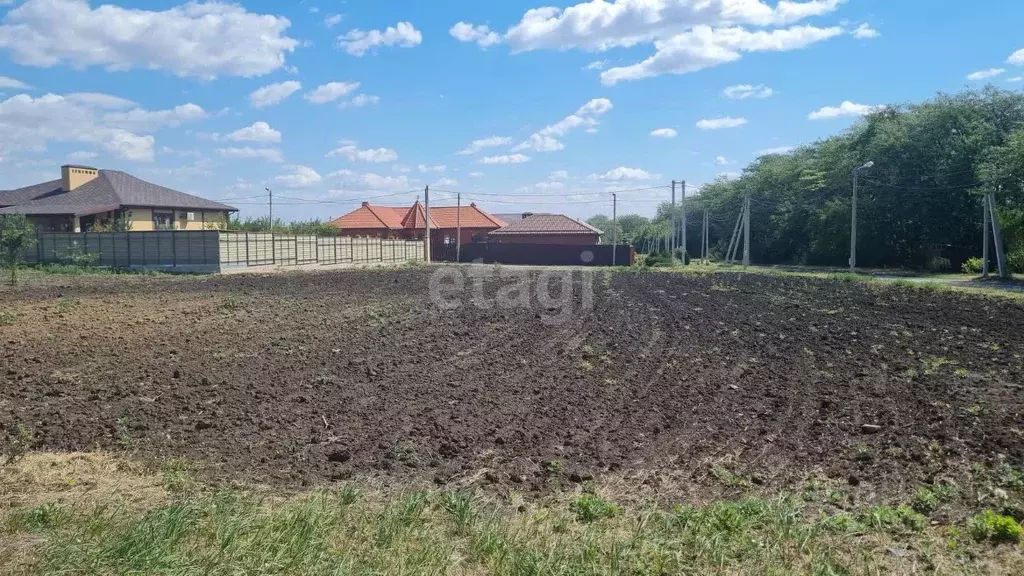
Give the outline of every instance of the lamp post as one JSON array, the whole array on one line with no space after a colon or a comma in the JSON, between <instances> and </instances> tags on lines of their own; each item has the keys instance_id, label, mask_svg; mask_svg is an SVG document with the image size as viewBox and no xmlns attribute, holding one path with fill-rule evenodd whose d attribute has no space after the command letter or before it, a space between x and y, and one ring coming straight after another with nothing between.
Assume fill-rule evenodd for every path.
<instances>
[{"instance_id":1,"label":"lamp post","mask_svg":"<svg viewBox=\"0 0 1024 576\"><path fill-rule=\"evenodd\" d=\"M858 175L860 171L872 168L874 165L874 161L870 161L865 164L853 170L853 188L851 218L851 242L849 263L851 272L855 270L856 266L857 227L857 199Z\"/></svg>"}]
</instances>

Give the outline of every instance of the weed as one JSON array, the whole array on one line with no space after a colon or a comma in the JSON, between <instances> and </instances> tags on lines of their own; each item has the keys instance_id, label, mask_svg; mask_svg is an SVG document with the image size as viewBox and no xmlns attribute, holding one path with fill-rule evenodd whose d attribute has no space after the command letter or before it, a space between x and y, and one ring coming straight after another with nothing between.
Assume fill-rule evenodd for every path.
<instances>
[{"instance_id":1,"label":"weed","mask_svg":"<svg viewBox=\"0 0 1024 576\"><path fill-rule=\"evenodd\" d=\"M473 493L455 492L447 492L442 495L441 504L444 509L452 518L456 526L456 532L459 534L466 534L469 530L476 519L477 513L474 503L475 497Z\"/></svg>"},{"instance_id":2,"label":"weed","mask_svg":"<svg viewBox=\"0 0 1024 576\"><path fill-rule=\"evenodd\" d=\"M896 508L885 506L879 506L871 509L860 517L860 521L871 528L879 532L890 533L901 533L906 531L919 532L923 530L926 522L925 517L907 506L900 506Z\"/></svg>"},{"instance_id":3,"label":"weed","mask_svg":"<svg viewBox=\"0 0 1024 576\"><path fill-rule=\"evenodd\" d=\"M977 540L982 541L987 540L995 542L1019 542L1024 534L1024 530L1016 520L1011 517L1000 515L991 510L987 510L968 519L968 528L972 536Z\"/></svg>"},{"instance_id":4,"label":"weed","mask_svg":"<svg viewBox=\"0 0 1024 576\"><path fill-rule=\"evenodd\" d=\"M580 494L570 505L570 509L575 515L577 520L581 522L588 523L607 518L613 518L619 515L621 511L620 507L597 496L592 494Z\"/></svg>"},{"instance_id":5,"label":"weed","mask_svg":"<svg viewBox=\"0 0 1024 576\"><path fill-rule=\"evenodd\" d=\"M0 326L10 326L14 324L17 318L16 314L12 312L8 311L0 311Z\"/></svg>"},{"instance_id":6,"label":"weed","mask_svg":"<svg viewBox=\"0 0 1024 576\"><path fill-rule=\"evenodd\" d=\"M586 344L581 347L581 353L582 357L587 359L592 358L596 355L593 346Z\"/></svg>"},{"instance_id":7,"label":"weed","mask_svg":"<svg viewBox=\"0 0 1024 576\"><path fill-rule=\"evenodd\" d=\"M872 462L875 458L875 451L872 446L865 444L859 444L855 446L854 455L854 460L861 462Z\"/></svg>"},{"instance_id":8,"label":"weed","mask_svg":"<svg viewBox=\"0 0 1024 576\"><path fill-rule=\"evenodd\" d=\"M954 363L950 360L943 357L929 357L921 361L922 363L923 371L925 375L932 375L938 372L943 367Z\"/></svg>"},{"instance_id":9,"label":"weed","mask_svg":"<svg viewBox=\"0 0 1024 576\"><path fill-rule=\"evenodd\" d=\"M955 376L961 379L965 379L968 377L969 373L967 369L963 368L959 368L954 371Z\"/></svg>"},{"instance_id":10,"label":"weed","mask_svg":"<svg viewBox=\"0 0 1024 576\"><path fill-rule=\"evenodd\" d=\"M579 363L579 367L584 371L588 372L594 370L594 364L588 360L584 360Z\"/></svg>"},{"instance_id":11,"label":"weed","mask_svg":"<svg viewBox=\"0 0 1024 576\"><path fill-rule=\"evenodd\" d=\"M69 299L61 297L57 299L55 307L56 312L62 314L66 314L71 312L74 308L80 304L80 301L75 299Z\"/></svg>"},{"instance_id":12,"label":"weed","mask_svg":"<svg viewBox=\"0 0 1024 576\"><path fill-rule=\"evenodd\" d=\"M345 485L338 489L335 493L337 501L341 506L349 506L357 502L361 495L361 490L355 486L351 485Z\"/></svg>"},{"instance_id":13,"label":"weed","mask_svg":"<svg viewBox=\"0 0 1024 576\"><path fill-rule=\"evenodd\" d=\"M553 460L548 462L545 466L545 470L548 475L558 475L563 473L565 469L564 463L558 460Z\"/></svg>"},{"instance_id":14,"label":"weed","mask_svg":"<svg viewBox=\"0 0 1024 576\"><path fill-rule=\"evenodd\" d=\"M130 428L130 424L127 417L122 416L116 420L115 425L118 443L122 450L127 451L131 450L136 445Z\"/></svg>"},{"instance_id":15,"label":"weed","mask_svg":"<svg viewBox=\"0 0 1024 576\"><path fill-rule=\"evenodd\" d=\"M924 487L917 489L911 505L917 512L924 514L929 514L937 509L940 504L938 496L930 489Z\"/></svg>"},{"instance_id":16,"label":"weed","mask_svg":"<svg viewBox=\"0 0 1024 576\"><path fill-rule=\"evenodd\" d=\"M6 466L12 464L24 458L34 441L34 434L31 429L19 423L8 432L6 445L3 454L5 456L4 463Z\"/></svg>"},{"instance_id":17,"label":"weed","mask_svg":"<svg viewBox=\"0 0 1024 576\"><path fill-rule=\"evenodd\" d=\"M242 307L240 300L236 295L230 294L224 298L221 304L221 308L225 310L231 311L239 309Z\"/></svg>"},{"instance_id":18,"label":"weed","mask_svg":"<svg viewBox=\"0 0 1024 576\"><path fill-rule=\"evenodd\" d=\"M979 416L983 410L981 406L975 405L964 409L967 413L973 416Z\"/></svg>"},{"instance_id":19,"label":"weed","mask_svg":"<svg viewBox=\"0 0 1024 576\"><path fill-rule=\"evenodd\" d=\"M1000 486L1006 488L1020 489L1024 488L1024 472L1016 468L1005 462L997 466L995 472Z\"/></svg>"},{"instance_id":20,"label":"weed","mask_svg":"<svg viewBox=\"0 0 1024 576\"><path fill-rule=\"evenodd\" d=\"M51 530L70 518L69 513L62 507L55 503L45 503L38 506L12 514L8 521L9 530L23 532L38 533Z\"/></svg>"}]
</instances>

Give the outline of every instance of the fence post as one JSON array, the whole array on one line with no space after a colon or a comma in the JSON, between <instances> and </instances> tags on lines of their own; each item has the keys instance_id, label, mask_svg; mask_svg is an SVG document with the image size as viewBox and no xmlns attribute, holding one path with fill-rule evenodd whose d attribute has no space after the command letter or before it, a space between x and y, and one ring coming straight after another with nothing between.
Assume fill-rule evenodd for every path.
<instances>
[{"instance_id":1,"label":"fence post","mask_svg":"<svg viewBox=\"0 0 1024 576\"><path fill-rule=\"evenodd\" d=\"M173 266L176 267L178 266L178 262L176 246L177 244L176 235L174 231L172 231L172 256Z\"/></svg>"},{"instance_id":2,"label":"fence post","mask_svg":"<svg viewBox=\"0 0 1024 576\"><path fill-rule=\"evenodd\" d=\"M42 239L40 231L36 229L37 258L37 264L42 265Z\"/></svg>"},{"instance_id":3,"label":"fence post","mask_svg":"<svg viewBox=\"0 0 1024 576\"><path fill-rule=\"evenodd\" d=\"M131 236L131 233L126 231L127 255L128 258L127 267L130 268L132 264Z\"/></svg>"},{"instance_id":4,"label":"fence post","mask_svg":"<svg viewBox=\"0 0 1024 576\"><path fill-rule=\"evenodd\" d=\"M249 264L249 235L247 231L245 234L246 257L246 261L247 267ZM236 249L236 256L237 254L237 247Z\"/></svg>"}]
</instances>

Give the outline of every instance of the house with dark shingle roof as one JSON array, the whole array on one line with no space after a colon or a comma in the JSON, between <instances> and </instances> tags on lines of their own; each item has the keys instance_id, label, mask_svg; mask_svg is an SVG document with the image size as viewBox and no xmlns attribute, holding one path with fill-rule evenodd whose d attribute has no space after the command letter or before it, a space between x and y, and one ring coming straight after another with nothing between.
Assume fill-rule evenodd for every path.
<instances>
[{"instance_id":1,"label":"house with dark shingle roof","mask_svg":"<svg viewBox=\"0 0 1024 576\"><path fill-rule=\"evenodd\" d=\"M602 231L584 222L559 214L546 214L524 213L520 219L512 221L503 227L488 234L488 243L542 244L547 245L594 245L599 244Z\"/></svg>"},{"instance_id":2,"label":"house with dark shingle roof","mask_svg":"<svg viewBox=\"0 0 1024 576\"><path fill-rule=\"evenodd\" d=\"M0 214L24 214L41 232L84 232L121 218L130 224L130 231L219 229L225 227L230 213L238 210L234 207L147 182L124 172L115 170L104 170L86 166L63 165L60 179L12 190L0 191Z\"/></svg>"}]
</instances>

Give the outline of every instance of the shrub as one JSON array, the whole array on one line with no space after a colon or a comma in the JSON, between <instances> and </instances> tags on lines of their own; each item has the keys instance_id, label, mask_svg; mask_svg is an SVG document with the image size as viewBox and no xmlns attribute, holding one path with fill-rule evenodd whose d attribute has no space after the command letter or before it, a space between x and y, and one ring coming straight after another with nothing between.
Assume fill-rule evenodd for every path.
<instances>
[{"instance_id":1,"label":"shrub","mask_svg":"<svg viewBox=\"0 0 1024 576\"><path fill-rule=\"evenodd\" d=\"M17 214L0 216L0 263L10 269L10 285L15 285L17 281L16 270L23 263L24 251L35 244L36 240L34 227L27 220L24 215Z\"/></svg>"},{"instance_id":2,"label":"shrub","mask_svg":"<svg viewBox=\"0 0 1024 576\"><path fill-rule=\"evenodd\" d=\"M1024 249L1018 249L1011 252L1006 255L1006 264L1010 273L1019 274L1024 273Z\"/></svg>"},{"instance_id":3,"label":"shrub","mask_svg":"<svg viewBox=\"0 0 1024 576\"><path fill-rule=\"evenodd\" d=\"M963 274L981 274L983 270L983 259L978 257L973 257L967 259L962 265L961 269Z\"/></svg>"},{"instance_id":4,"label":"shrub","mask_svg":"<svg viewBox=\"0 0 1024 576\"><path fill-rule=\"evenodd\" d=\"M968 527L973 537L979 541L988 540L995 542L1019 542L1024 534L1020 525L1014 518L997 514L991 510L987 510L974 516L968 521Z\"/></svg>"},{"instance_id":5,"label":"shrub","mask_svg":"<svg viewBox=\"0 0 1024 576\"><path fill-rule=\"evenodd\" d=\"M933 257L928 260L926 267L930 272L943 272L951 270L952 266L950 260L944 257Z\"/></svg>"}]
</instances>

